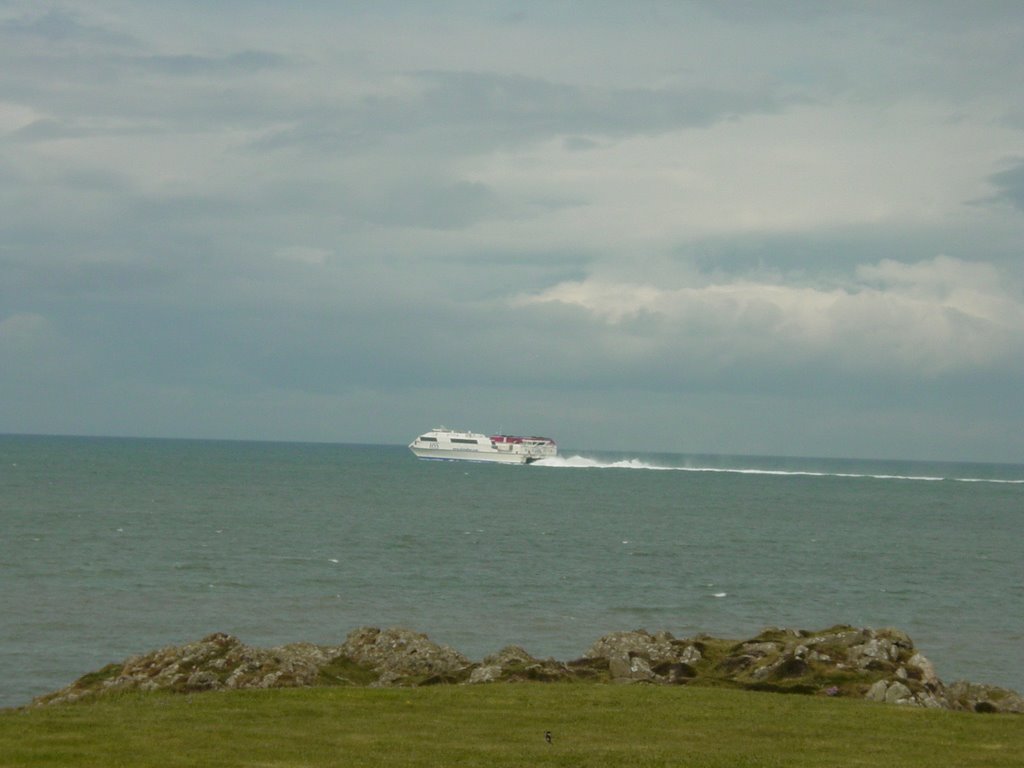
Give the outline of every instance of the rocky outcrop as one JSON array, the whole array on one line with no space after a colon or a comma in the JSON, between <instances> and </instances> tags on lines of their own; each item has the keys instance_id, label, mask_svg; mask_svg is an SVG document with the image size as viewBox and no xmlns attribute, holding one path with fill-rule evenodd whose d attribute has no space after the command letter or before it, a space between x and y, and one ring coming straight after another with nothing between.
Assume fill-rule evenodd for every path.
<instances>
[{"instance_id":1,"label":"rocky outcrop","mask_svg":"<svg viewBox=\"0 0 1024 768\"><path fill-rule=\"evenodd\" d=\"M600 676L600 670L590 669L586 664L578 664L574 667L551 658L543 660L535 658L519 646L507 646L497 653L485 657L482 662L473 669L468 681L473 684L497 682L548 682L569 681L587 677L596 678Z\"/></svg>"},{"instance_id":2,"label":"rocky outcrop","mask_svg":"<svg viewBox=\"0 0 1024 768\"><path fill-rule=\"evenodd\" d=\"M936 677L931 663L915 649L910 637L896 629L859 629L840 625L821 632L769 629L753 640L738 644L718 665L738 682L755 689L814 693L823 691L832 695L855 695L881 701L931 707L948 707L941 681Z\"/></svg>"},{"instance_id":3,"label":"rocky outcrop","mask_svg":"<svg viewBox=\"0 0 1024 768\"><path fill-rule=\"evenodd\" d=\"M964 681L959 681L951 684L946 690L947 696L952 708L973 711L981 713L1008 712L1019 714L1024 714L1024 698L1016 691L995 686L972 683Z\"/></svg>"},{"instance_id":4,"label":"rocky outcrop","mask_svg":"<svg viewBox=\"0 0 1024 768\"><path fill-rule=\"evenodd\" d=\"M417 685L441 682L460 682L467 679L473 665L466 657L451 648L434 643L422 634L403 629L360 628L351 632L342 646L320 646L307 643L297 643L269 649L248 646L232 635L216 633L184 646L171 646L106 667L81 678L67 688L38 698L34 703L45 704L73 701L100 693L127 690L190 692L247 688L301 687L319 685L365 685L376 686Z\"/></svg>"},{"instance_id":5,"label":"rocky outcrop","mask_svg":"<svg viewBox=\"0 0 1024 768\"><path fill-rule=\"evenodd\" d=\"M373 684L377 686L463 682L468 677L473 665L469 659L450 647L434 643L424 634L396 628L382 630L375 628L361 628L350 633L340 650L340 654L362 667L371 669L378 674L378 678Z\"/></svg>"},{"instance_id":6,"label":"rocky outcrop","mask_svg":"<svg viewBox=\"0 0 1024 768\"><path fill-rule=\"evenodd\" d=\"M697 641L678 640L667 632L660 632L652 635L643 629L631 632L618 632L603 636L589 648L584 657L588 659L603 659L607 661L610 678L616 682L644 682L675 683L684 682L697 676L695 665L702 660L704 645Z\"/></svg>"},{"instance_id":7,"label":"rocky outcrop","mask_svg":"<svg viewBox=\"0 0 1024 768\"><path fill-rule=\"evenodd\" d=\"M147 691L164 690L183 692L245 688L295 687L317 685L320 681L321 671L341 654L337 649L301 643L268 649L255 648L244 644L236 637L222 633L216 633L188 645L166 647L141 656L131 657L119 664L113 664L79 679L69 687L37 699L36 703L55 703L71 701L104 692L135 690Z\"/></svg>"},{"instance_id":8,"label":"rocky outcrop","mask_svg":"<svg viewBox=\"0 0 1024 768\"><path fill-rule=\"evenodd\" d=\"M678 639L668 632L617 632L601 637L577 660L536 659L520 646L509 646L477 663L450 647L432 642L426 635L403 629L356 628L342 644L334 647L299 643L268 649L249 647L233 636L217 632L194 643L160 649L90 673L64 689L35 699L34 705L68 702L109 692L127 690L190 692L247 688L345 685L390 686L582 681L636 684L723 686L755 690L853 697L899 705L983 712L1024 712L1024 699L1013 690L962 682L946 686L906 634L896 629L871 629L837 626L819 632L770 628L753 638L739 642L700 635L691 639Z\"/></svg>"}]
</instances>

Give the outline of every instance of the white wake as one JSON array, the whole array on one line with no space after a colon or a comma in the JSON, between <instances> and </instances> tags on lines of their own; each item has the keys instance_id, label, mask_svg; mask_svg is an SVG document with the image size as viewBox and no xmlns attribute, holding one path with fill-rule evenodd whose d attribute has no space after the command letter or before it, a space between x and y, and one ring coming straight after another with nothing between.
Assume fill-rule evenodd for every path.
<instances>
[{"instance_id":1,"label":"white wake","mask_svg":"<svg viewBox=\"0 0 1024 768\"><path fill-rule=\"evenodd\" d=\"M1014 479L951 477L924 475L900 475L896 474L835 472L804 470L782 470L738 467L730 468L702 466L666 466L634 458L615 460L603 460L577 455L547 458L537 461L532 466L555 468L582 469L628 469L757 475L788 477L818 477L857 478L883 480L924 481L931 482L947 480L958 482L1009 484L1024 484L1024 480Z\"/></svg>"}]
</instances>

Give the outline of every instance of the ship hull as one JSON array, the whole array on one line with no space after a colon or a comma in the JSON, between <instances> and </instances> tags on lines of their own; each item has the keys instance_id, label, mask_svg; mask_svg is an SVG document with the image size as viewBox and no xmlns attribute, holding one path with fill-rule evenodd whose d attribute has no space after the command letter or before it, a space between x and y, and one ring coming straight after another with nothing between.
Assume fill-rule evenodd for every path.
<instances>
[{"instance_id":1,"label":"ship hull","mask_svg":"<svg viewBox=\"0 0 1024 768\"><path fill-rule=\"evenodd\" d=\"M419 458L429 460L458 461L510 464L528 464L557 455L557 446L551 438L504 435L486 435L479 433L458 431L440 427L418 437L407 447Z\"/></svg>"},{"instance_id":2,"label":"ship hull","mask_svg":"<svg viewBox=\"0 0 1024 768\"><path fill-rule=\"evenodd\" d=\"M428 460L483 462L507 464L524 464L531 463L537 459L523 455L505 454L487 451L452 449L434 449L415 447L409 448L418 458Z\"/></svg>"}]
</instances>

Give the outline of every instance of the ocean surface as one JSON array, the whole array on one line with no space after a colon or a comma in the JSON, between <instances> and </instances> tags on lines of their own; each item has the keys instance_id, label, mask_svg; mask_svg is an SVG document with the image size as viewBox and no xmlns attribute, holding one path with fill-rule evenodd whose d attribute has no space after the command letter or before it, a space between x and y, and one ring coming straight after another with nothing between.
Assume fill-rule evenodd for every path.
<instances>
[{"instance_id":1,"label":"ocean surface","mask_svg":"<svg viewBox=\"0 0 1024 768\"><path fill-rule=\"evenodd\" d=\"M0 706L17 706L112 661L223 630L259 647L302 641L337 645L356 626L401 626L424 632L478 660L508 644L520 644L535 656L577 659L601 634L635 628L746 639L767 626L819 629L838 623L905 629L946 682L963 679L1024 689L1024 466L752 457L616 454L562 449L561 457L528 467L417 461L404 446L381 446L18 436L0 436Z\"/></svg>"}]
</instances>

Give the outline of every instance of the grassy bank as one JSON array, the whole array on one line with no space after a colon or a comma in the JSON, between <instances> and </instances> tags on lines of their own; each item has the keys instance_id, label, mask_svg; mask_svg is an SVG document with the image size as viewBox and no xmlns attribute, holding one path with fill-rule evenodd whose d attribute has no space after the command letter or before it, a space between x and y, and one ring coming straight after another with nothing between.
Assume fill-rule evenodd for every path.
<instances>
[{"instance_id":1,"label":"grassy bank","mask_svg":"<svg viewBox=\"0 0 1024 768\"><path fill-rule=\"evenodd\" d=\"M888 766L1020 766L1024 760L1024 720L1020 716L959 713L872 704L863 701L699 688L570 684L525 684L394 689L335 688L229 692L192 695L128 694L83 703L0 713L0 766L525 766Z\"/></svg>"}]
</instances>

